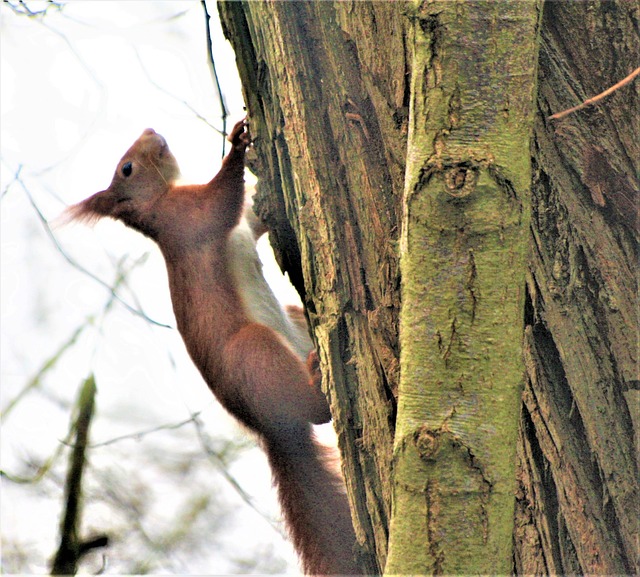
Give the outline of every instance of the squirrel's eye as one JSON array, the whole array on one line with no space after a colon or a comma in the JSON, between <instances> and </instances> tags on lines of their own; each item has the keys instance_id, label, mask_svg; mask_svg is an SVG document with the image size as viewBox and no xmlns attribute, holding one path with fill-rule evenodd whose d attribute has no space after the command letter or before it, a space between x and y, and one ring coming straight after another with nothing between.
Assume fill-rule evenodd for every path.
<instances>
[{"instance_id":1,"label":"squirrel's eye","mask_svg":"<svg viewBox=\"0 0 640 577\"><path fill-rule=\"evenodd\" d=\"M131 162L127 162L122 166L121 171L122 169L122 174L126 177L130 176L132 172L132 164Z\"/></svg>"}]
</instances>

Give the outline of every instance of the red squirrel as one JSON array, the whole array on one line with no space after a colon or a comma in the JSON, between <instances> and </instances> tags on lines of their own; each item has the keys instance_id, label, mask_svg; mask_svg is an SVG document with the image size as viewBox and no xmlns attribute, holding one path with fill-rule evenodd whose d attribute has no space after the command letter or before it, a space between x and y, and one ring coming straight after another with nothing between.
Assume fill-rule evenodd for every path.
<instances>
[{"instance_id":1,"label":"red squirrel","mask_svg":"<svg viewBox=\"0 0 640 577\"><path fill-rule=\"evenodd\" d=\"M237 284L242 281L242 272L234 271L232 233L240 221L244 203L245 151L251 143L246 121L236 123L229 137L232 146L217 175L205 185L177 185L178 165L164 138L151 129L146 129L119 162L110 187L67 209L69 218L90 222L109 216L153 239L159 246L166 263L173 307L178 327L190 356L219 402L242 424L255 433L268 459L289 533L306 574L319 575L361 573L354 559L355 537L343 480L333 467L327 449L315 440L311 424L327 423L331 418L327 401L319 386L319 379L310 372L317 360L313 351L305 364L282 336L264 324L256 323Z\"/></svg>"}]
</instances>

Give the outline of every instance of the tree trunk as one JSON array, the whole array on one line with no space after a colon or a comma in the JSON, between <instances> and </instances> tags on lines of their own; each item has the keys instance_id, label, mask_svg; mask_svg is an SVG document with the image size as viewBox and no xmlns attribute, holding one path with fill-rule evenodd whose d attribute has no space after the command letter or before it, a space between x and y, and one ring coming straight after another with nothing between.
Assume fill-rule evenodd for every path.
<instances>
[{"instance_id":1,"label":"tree trunk","mask_svg":"<svg viewBox=\"0 0 640 577\"><path fill-rule=\"evenodd\" d=\"M508 252L488 255L474 245L479 239L462 238L454 255L460 299L462 329L470 330L474 299L478 307L499 297L484 284L474 298L475 283L489 277L515 292L508 295L511 330L497 334L496 356L502 348L507 357L493 360L497 372L516 373L524 318L526 378L518 455L518 483L515 533L515 569L522 573L593 572L625 573L637 568L636 474L631 403L637 402L637 319L635 315L637 246L637 145L631 127L638 94L629 86L596 107L554 123L544 118L599 92L629 74L638 50L635 7L626 2L548 2L544 9L533 158L532 213L528 270L515 248L501 279L483 273L479 263L508 257ZM417 9L398 2L223 2L219 6L223 26L236 51L256 148L254 170L259 178L258 210L269 226L276 254L305 301L318 347L340 445L363 567L379 574L386 566L392 506L394 441L423 424L432 430L447 416L444 402L414 422L396 421L399 379L400 248L406 164L426 158L440 143L408 139L409 104L420 95L410 80L414 71L412 33ZM517 206L526 187L528 152L523 150L511 165L507 176L478 161L442 177L441 187L471 184L485 191L494 190L492 211L505 215L504 241L517 243ZM499 118L507 117L502 89L478 76L478 110ZM404 317L445 326L443 306L427 293L424 302L405 303ZM488 496L481 475L472 476L470 453L448 433L443 443L479 489L479 503ZM510 105L527 99L530 77L502 74L511 89ZM407 525L416 527L414 542L427 548L423 507L410 511ZM449 215L448 209L414 224L429 246L439 248L431 219ZM463 13L471 6L484 13L502 5L506 17L517 3L451 3ZM420 362L442 364L442 351L426 349L411 355L415 372ZM518 315L517 283L526 271L528 292L526 314ZM516 38L503 63L533 59ZM459 40L460 67L473 56L471 37ZM485 236L499 249L501 236L492 228ZM431 264L425 284L435 287L439 281ZM437 75L437 60L423 63Z\"/></svg>"},{"instance_id":2,"label":"tree trunk","mask_svg":"<svg viewBox=\"0 0 640 577\"><path fill-rule=\"evenodd\" d=\"M258 209L270 228L272 245L304 300L316 340L342 454L355 527L365 569L380 574L385 563L391 499L391 467L398 375L399 266L397 248L404 178L408 93L405 57L405 17L394 3L290 2L220 3L221 18L228 37L234 42L257 152L255 171L259 178Z\"/></svg>"}]
</instances>

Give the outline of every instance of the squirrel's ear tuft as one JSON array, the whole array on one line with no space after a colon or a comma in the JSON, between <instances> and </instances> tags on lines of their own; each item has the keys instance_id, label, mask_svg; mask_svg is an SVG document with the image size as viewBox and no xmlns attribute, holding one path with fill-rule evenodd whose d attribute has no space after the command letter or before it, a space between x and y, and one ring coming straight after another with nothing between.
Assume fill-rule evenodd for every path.
<instances>
[{"instance_id":1,"label":"squirrel's ear tuft","mask_svg":"<svg viewBox=\"0 0 640 577\"><path fill-rule=\"evenodd\" d=\"M95 194L81 202L67 208L55 221L56 226L68 224L72 222L80 222L91 225L98 221L101 217L112 216L116 201L107 189Z\"/></svg>"}]
</instances>

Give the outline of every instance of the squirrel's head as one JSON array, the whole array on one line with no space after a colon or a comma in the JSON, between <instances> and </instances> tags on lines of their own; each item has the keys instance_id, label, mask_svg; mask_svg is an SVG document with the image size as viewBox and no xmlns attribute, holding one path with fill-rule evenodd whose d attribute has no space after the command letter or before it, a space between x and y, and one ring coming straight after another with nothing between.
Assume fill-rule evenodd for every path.
<instances>
[{"instance_id":1,"label":"squirrel's head","mask_svg":"<svg viewBox=\"0 0 640 577\"><path fill-rule=\"evenodd\" d=\"M77 220L93 222L103 217L109 217L123 221L124 223L152 236L153 223L145 218L156 201L167 193L173 184L181 174L176 160L169 149L165 139L151 128L147 128L129 149L119 162L111 183L108 188L67 209L66 214L68 220Z\"/></svg>"}]
</instances>

